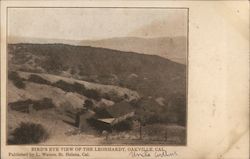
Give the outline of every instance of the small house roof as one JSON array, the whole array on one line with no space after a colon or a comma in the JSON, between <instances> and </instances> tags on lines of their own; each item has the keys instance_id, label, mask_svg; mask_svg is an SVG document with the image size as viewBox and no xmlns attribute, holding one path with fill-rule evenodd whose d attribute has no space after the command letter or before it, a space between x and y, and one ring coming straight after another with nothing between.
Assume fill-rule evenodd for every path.
<instances>
[{"instance_id":1,"label":"small house roof","mask_svg":"<svg viewBox=\"0 0 250 159\"><path fill-rule=\"evenodd\" d=\"M107 118L103 119L97 119L97 120L110 124L116 119L114 118Z\"/></svg>"}]
</instances>

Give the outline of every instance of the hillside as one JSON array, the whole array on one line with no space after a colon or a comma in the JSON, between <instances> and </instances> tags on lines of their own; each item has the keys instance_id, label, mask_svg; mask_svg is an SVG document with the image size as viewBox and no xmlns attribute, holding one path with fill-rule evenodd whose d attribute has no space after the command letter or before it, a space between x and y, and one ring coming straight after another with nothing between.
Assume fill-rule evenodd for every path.
<instances>
[{"instance_id":1,"label":"hillside","mask_svg":"<svg viewBox=\"0 0 250 159\"><path fill-rule=\"evenodd\" d=\"M151 144L155 142L164 144L168 143L181 144L185 143L186 109L186 66L156 55L149 55L88 46L76 46L61 44L8 44L8 144L14 144L19 139L14 132L20 127L22 122L26 123L31 122L42 125L49 134L49 138L45 142L41 140L41 144L58 144L66 142L68 144L97 144L132 143L137 142L145 144ZM134 116L127 120L119 123L123 127L127 124L127 130L110 132L109 135L110 140L106 140L99 128L89 121L92 119L105 117L105 110L120 106L123 101L129 106L129 111L133 112ZM77 121L79 113L84 113L81 117L87 118L80 120L89 127L80 128ZM141 123L143 140L133 140L140 138L140 131L138 125L138 120ZM89 113L96 114L90 118ZM168 133L168 137L166 137L166 131L175 133ZM118 120L124 118L124 116L119 116ZM26 137L30 138L30 134Z\"/></svg>"},{"instance_id":2,"label":"hillside","mask_svg":"<svg viewBox=\"0 0 250 159\"><path fill-rule=\"evenodd\" d=\"M108 49L85 46L74 46L62 44L9 44L8 48L9 56L9 66L10 70L15 70L29 72L43 73L72 78L97 83L108 85L112 85L129 88L129 89L137 91L141 96L146 97L164 98L167 101L174 94L180 94L185 95L186 89L186 66L155 55L148 55L131 52L126 52Z\"/></svg>"}]
</instances>

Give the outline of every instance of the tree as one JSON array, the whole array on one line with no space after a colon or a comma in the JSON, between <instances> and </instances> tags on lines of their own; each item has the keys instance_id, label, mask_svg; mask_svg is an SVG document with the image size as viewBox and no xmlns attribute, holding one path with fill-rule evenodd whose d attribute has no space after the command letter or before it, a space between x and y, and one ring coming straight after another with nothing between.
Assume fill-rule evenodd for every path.
<instances>
[{"instance_id":1,"label":"tree","mask_svg":"<svg viewBox=\"0 0 250 159\"><path fill-rule=\"evenodd\" d=\"M139 134L141 140L142 138L142 127L146 125L146 122L144 117L138 114L136 114L134 118L134 120L138 121L139 123Z\"/></svg>"},{"instance_id":2,"label":"tree","mask_svg":"<svg viewBox=\"0 0 250 159\"><path fill-rule=\"evenodd\" d=\"M12 134L13 135L13 139L11 141L7 141L10 143L15 144L34 144L39 143L48 139L49 135L46 129L40 124L33 123L27 122L22 122L19 127L16 128Z\"/></svg>"},{"instance_id":3,"label":"tree","mask_svg":"<svg viewBox=\"0 0 250 159\"><path fill-rule=\"evenodd\" d=\"M184 94L178 93L176 93L172 95L173 96L169 99L168 106L168 121L171 123L176 123L180 125L185 126L186 124L186 98Z\"/></svg>"},{"instance_id":4,"label":"tree","mask_svg":"<svg viewBox=\"0 0 250 159\"><path fill-rule=\"evenodd\" d=\"M22 78L21 78L17 72L12 71L12 72L9 73L8 77L11 81L12 79L13 84L18 88L20 89L24 89L25 87L25 83L24 83Z\"/></svg>"},{"instance_id":5,"label":"tree","mask_svg":"<svg viewBox=\"0 0 250 159\"><path fill-rule=\"evenodd\" d=\"M51 85L51 82L43 78L38 75L34 74L31 74L29 77L28 81L29 79L29 81L41 84L44 84Z\"/></svg>"},{"instance_id":6,"label":"tree","mask_svg":"<svg viewBox=\"0 0 250 159\"><path fill-rule=\"evenodd\" d=\"M86 101L85 99L84 106L85 108L89 109L93 109L93 105L94 105L92 101L87 99Z\"/></svg>"}]
</instances>

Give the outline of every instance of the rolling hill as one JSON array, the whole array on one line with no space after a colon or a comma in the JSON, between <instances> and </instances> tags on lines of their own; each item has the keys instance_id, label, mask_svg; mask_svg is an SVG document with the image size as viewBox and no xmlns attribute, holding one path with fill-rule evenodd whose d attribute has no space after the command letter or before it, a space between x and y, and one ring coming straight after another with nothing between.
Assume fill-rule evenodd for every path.
<instances>
[{"instance_id":1,"label":"rolling hill","mask_svg":"<svg viewBox=\"0 0 250 159\"><path fill-rule=\"evenodd\" d=\"M137 91L142 97L154 97L156 98L161 97L167 100L174 94L181 94L185 95L186 89L186 66L161 57L161 56L141 54L133 52L127 52L109 49L86 46L76 46L61 44L27 44L22 43L18 44L9 44L8 48L9 56L9 69L13 70L29 72L43 73L72 78L108 85L112 85L129 88L129 89Z\"/></svg>"}]
</instances>

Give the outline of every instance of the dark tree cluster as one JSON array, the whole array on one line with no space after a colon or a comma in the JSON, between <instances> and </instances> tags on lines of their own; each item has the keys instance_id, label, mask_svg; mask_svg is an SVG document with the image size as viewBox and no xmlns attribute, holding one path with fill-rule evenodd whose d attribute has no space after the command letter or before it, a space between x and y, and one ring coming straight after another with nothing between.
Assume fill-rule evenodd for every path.
<instances>
[{"instance_id":1,"label":"dark tree cluster","mask_svg":"<svg viewBox=\"0 0 250 159\"><path fill-rule=\"evenodd\" d=\"M158 103L157 103L152 100L146 99L142 99L138 101L131 101L130 103L136 110L136 116L135 118L140 121L143 125L159 123L167 124L172 123L184 126L186 126L186 98L183 94L179 93L176 93L171 95L171 96L168 100L167 104L163 106L158 105Z\"/></svg>"},{"instance_id":2,"label":"dark tree cluster","mask_svg":"<svg viewBox=\"0 0 250 159\"><path fill-rule=\"evenodd\" d=\"M25 80L21 78L17 72L11 71L13 72L9 72L8 76L9 80L11 80L16 87L20 89L24 89L26 85L25 84L23 81Z\"/></svg>"},{"instance_id":3,"label":"dark tree cluster","mask_svg":"<svg viewBox=\"0 0 250 159\"><path fill-rule=\"evenodd\" d=\"M29 99L25 100L21 100L11 103L9 103L11 109L14 110L22 112L28 112L29 110L29 106L31 105L33 109L38 110L47 109L55 107L54 103L53 103L52 99L48 98L44 98L41 100L33 100Z\"/></svg>"},{"instance_id":4,"label":"dark tree cluster","mask_svg":"<svg viewBox=\"0 0 250 159\"><path fill-rule=\"evenodd\" d=\"M28 79L28 81L30 81L36 83L42 84L51 85L51 82L43 78L38 75L34 74L31 74Z\"/></svg>"},{"instance_id":5,"label":"dark tree cluster","mask_svg":"<svg viewBox=\"0 0 250 159\"><path fill-rule=\"evenodd\" d=\"M49 135L49 134L45 128L40 124L37 124L29 122L22 122L19 127L16 128L11 135L14 137L7 142L10 144L35 144L39 143L48 139Z\"/></svg>"},{"instance_id":6,"label":"dark tree cluster","mask_svg":"<svg viewBox=\"0 0 250 159\"><path fill-rule=\"evenodd\" d=\"M123 121L118 123L114 125L112 129L116 131L127 131L132 130L133 124L132 120L125 120Z\"/></svg>"}]
</instances>

